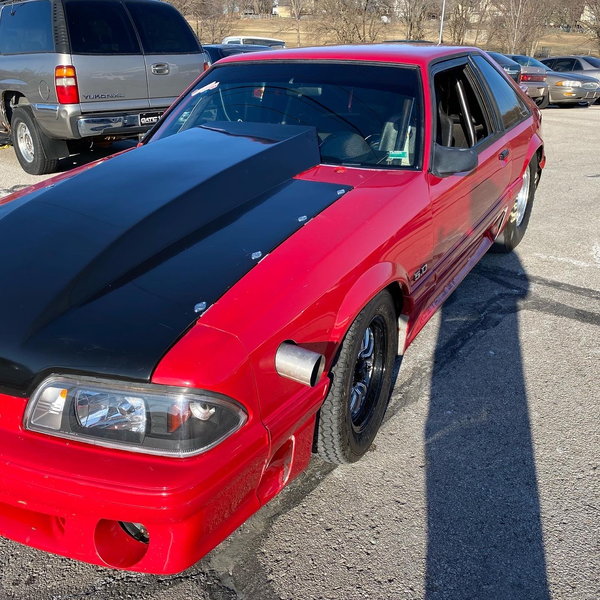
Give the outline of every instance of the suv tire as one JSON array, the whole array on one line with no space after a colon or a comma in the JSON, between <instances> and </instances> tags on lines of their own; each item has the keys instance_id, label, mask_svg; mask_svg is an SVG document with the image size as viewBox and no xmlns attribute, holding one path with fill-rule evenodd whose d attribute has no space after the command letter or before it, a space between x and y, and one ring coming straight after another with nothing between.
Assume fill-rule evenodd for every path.
<instances>
[{"instance_id":1,"label":"suv tire","mask_svg":"<svg viewBox=\"0 0 600 600\"><path fill-rule=\"evenodd\" d=\"M58 159L49 159L44 146L47 142L47 138L44 133L40 130L29 108L27 107L16 107L13 111L11 122L11 134L13 146L18 160L22 168L28 173L34 175L41 175L53 172L57 169Z\"/></svg>"}]
</instances>

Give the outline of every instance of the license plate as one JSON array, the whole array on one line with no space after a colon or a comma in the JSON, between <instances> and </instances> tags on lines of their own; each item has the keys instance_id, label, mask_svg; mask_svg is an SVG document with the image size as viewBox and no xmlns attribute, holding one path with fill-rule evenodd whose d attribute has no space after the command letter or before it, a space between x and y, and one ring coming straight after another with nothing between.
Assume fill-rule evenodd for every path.
<instances>
[{"instance_id":1,"label":"license plate","mask_svg":"<svg viewBox=\"0 0 600 600\"><path fill-rule=\"evenodd\" d=\"M158 122L162 114L161 112L152 112L150 113L141 113L139 116L140 126L149 126L153 125Z\"/></svg>"}]
</instances>

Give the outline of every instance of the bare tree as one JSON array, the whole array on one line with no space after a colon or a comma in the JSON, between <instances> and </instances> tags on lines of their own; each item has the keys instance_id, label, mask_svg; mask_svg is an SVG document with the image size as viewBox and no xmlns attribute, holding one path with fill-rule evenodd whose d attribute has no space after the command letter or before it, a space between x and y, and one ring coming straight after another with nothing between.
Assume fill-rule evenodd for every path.
<instances>
[{"instance_id":1,"label":"bare tree","mask_svg":"<svg viewBox=\"0 0 600 600\"><path fill-rule=\"evenodd\" d=\"M411 40L416 39L423 39L425 36L425 26L429 16L433 12L438 12L440 3L433 0L396 0L396 11L398 20L406 25L406 38Z\"/></svg>"},{"instance_id":2,"label":"bare tree","mask_svg":"<svg viewBox=\"0 0 600 600\"><path fill-rule=\"evenodd\" d=\"M236 18L234 11L234 4L229 0L170 0L173 5L191 22L195 29L198 38L204 43L219 43L223 37L231 31L233 22Z\"/></svg>"},{"instance_id":3,"label":"bare tree","mask_svg":"<svg viewBox=\"0 0 600 600\"><path fill-rule=\"evenodd\" d=\"M581 21L586 30L595 42L600 54L600 0L588 0L585 8L581 17Z\"/></svg>"},{"instance_id":4,"label":"bare tree","mask_svg":"<svg viewBox=\"0 0 600 600\"><path fill-rule=\"evenodd\" d=\"M317 31L325 40L343 44L356 43L365 43L374 42L385 25L382 18L390 13L390 7L387 0L321 0L318 5L320 12L320 18L317 27Z\"/></svg>"},{"instance_id":5,"label":"bare tree","mask_svg":"<svg viewBox=\"0 0 600 600\"><path fill-rule=\"evenodd\" d=\"M481 0L453 0L449 5L447 9L447 20L446 29L453 44L465 45L468 32L474 28L481 19L481 10L488 3Z\"/></svg>"},{"instance_id":6,"label":"bare tree","mask_svg":"<svg viewBox=\"0 0 600 600\"><path fill-rule=\"evenodd\" d=\"M492 39L497 39L501 48L511 54L519 53L532 54L539 39L543 35L549 15L553 9L551 0L544 2L537 0L500 0L495 2L495 10L490 23L490 29L494 36L487 39L489 43Z\"/></svg>"},{"instance_id":7,"label":"bare tree","mask_svg":"<svg viewBox=\"0 0 600 600\"><path fill-rule=\"evenodd\" d=\"M300 34L301 23L300 23L302 16L308 15L309 7L309 0L289 0L290 12L291 16L294 20L297 38L297 44L298 48L301 45Z\"/></svg>"}]
</instances>

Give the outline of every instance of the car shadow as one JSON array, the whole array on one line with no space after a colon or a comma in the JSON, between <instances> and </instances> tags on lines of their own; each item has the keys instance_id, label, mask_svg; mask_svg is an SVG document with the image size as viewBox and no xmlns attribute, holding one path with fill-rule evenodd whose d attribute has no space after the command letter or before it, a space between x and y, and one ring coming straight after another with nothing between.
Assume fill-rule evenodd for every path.
<instances>
[{"instance_id":1,"label":"car shadow","mask_svg":"<svg viewBox=\"0 0 600 600\"><path fill-rule=\"evenodd\" d=\"M114 154L134 147L138 144L138 140L121 140L103 145L90 145L91 147L79 153L73 154L68 157L59 160L57 172L62 173Z\"/></svg>"},{"instance_id":2,"label":"car shadow","mask_svg":"<svg viewBox=\"0 0 600 600\"><path fill-rule=\"evenodd\" d=\"M430 402L425 431L427 518L426 600L448 599L549 600L535 461L519 331L519 302L528 295L528 280L515 253L508 255L488 255L443 306L432 374Z\"/></svg>"}]
</instances>

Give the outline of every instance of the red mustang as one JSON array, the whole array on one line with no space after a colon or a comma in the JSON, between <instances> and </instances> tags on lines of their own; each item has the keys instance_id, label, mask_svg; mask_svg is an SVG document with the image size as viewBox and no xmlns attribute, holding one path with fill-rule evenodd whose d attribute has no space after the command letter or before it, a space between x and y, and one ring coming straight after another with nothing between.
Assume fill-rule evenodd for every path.
<instances>
[{"instance_id":1,"label":"red mustang","mask_svg":"<svg viewBox=\"0 0 600 600\"><path fill-rule=\"evenodd\" d=\"M0 534L26 544L91 563L151 573L176 573L196 562L307 467L313 450L330 462L354 462L368 450L381 424L391 390L394 362L467 273L491 247L510 252L524 235L545 157L538 110L485 54L476 49L384 45L293 50L240 56L218 62L197 81L164 116L141 147L83 169L75 176L60 176L0 201Z\"/></svg>"}]
</instances>

